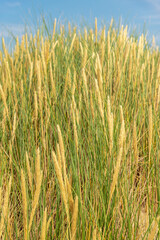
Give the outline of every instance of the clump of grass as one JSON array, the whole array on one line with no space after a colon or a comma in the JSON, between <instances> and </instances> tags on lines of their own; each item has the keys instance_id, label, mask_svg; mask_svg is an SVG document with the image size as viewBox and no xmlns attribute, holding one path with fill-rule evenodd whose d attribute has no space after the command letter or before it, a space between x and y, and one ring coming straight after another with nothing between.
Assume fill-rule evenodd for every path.
<instances>
[{"instance_id":1,"label":"clump of grass","mask_svg":"<svg viewBox=\"0 0 160 240\"><path fill-rule=\"evenodd\" d=\"M99 31L98 26L98 20L95 18L95 28L80 30L68 23L68 30L63 26L58 26L55 18L52 34L50 33L44 21L44 32L38 29L36 35L24 35L21 41L17 38L12 55L6 48L4 39L1 40L3 48L0 52L0 160L0 238L5 239L125 239L159 239L159 208L160 126L160 53L157 47L149 45L144 35L137 38L128 35L127 27L122 26L118 29L114 28L112 19L109 27L105 26Z\"/></svg>"}]
</instances>

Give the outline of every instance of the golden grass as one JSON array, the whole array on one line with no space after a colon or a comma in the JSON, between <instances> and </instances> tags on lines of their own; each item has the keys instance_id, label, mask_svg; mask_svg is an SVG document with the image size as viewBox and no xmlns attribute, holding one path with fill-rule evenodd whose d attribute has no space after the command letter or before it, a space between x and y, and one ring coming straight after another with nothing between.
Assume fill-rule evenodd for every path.
<instances>
[{"instance_id":1,"label":"golden grass","mask_svg":"<svg viewBox=\"0 0 160 240\"><path fill-rule=\"evenodd\" d=\"M62 196L64 203L67 216L67 220L70 225L69 207L68 209L68 197L65 186L62 176L62 169L60 169L57 159L57 158L54 151L52 151L52 154L54 163L55 169L59 183L60 188Z\"/></svg>"},{"instance_id":2,"label":"golden grass","mask_svg":"<svg viewBox=\"0 0 160 240\"><path fill-rule=\"evenodd\" d=\"M160 116L160 52L156 46L150 46L143 34L137 38L129 36L127 28L122 25L119 29L115 28L113 18L109 27L98 28L98 22L96 17L94 29L84 28L84 32L68 23L68 30L62 25L58 27L56 18L53 24L53 30L50 34L46 25L34 35L24 35L21 40L16 39L15 46L11 54L7 49L4 38L2 38L2 51L0 51L0 185L0 238L5 239L118 239L150 239L159 238L159 198Z\"/></svg>"},{"instance_id":3,"label":"golden grass","mask_svg":"<svg viewBox=\"0 0 160 240\"><path fill-rule=\"evenodd\" d=\"M149 144L149 168L150 166L150 157L151 153L152 139L153 126L152 115L152 105L150 105L149 110L149 136L148 140Z\"/></svg>"},{"instance_id":4,"label":"golden grass","mask_svg":"<svg viewBox=\"0 0 160 240\"><path fill-rule=\"evenodd\" d=\"M46 230L47 216L47 207L44 211L43 215L43 219L41 233L41 240L45 240L46 238Z\"/></svg>"},{"instance_id":5,"label":"golden grass","mask_svg":"<svg viewBox=\"0 0 160 240\"><path fill-rule=\"evenodd\" d=\"M40 168L40 153L38 148L37 150L36 162L35 169L36 176L35 181L36 187L34 195L32 202L32 209L30 214L29 225L29 232L30 232L33 220L33 218L35 214L36 209L38 205L39 199L41 188L42 179L43 175L43 171Z\"/></svg>"},{"instance_id":6,"label":"golden grass","mask_svg":"<svg viewBox=\"0 0 160 240\"><path fill-rule=\"evenodd\" d=\"M27 206L27 202L26 189L25 178L23 170L21 168L21 186L22 196L23 216L24 235L24 239L27 240L28 238L28 224L27 220L28 222Z\"/></svg>"},{"instance_id":7,"label":"golden grass","mask_svg":"<svg viewBox=\"0 0 160 240\"><path fill-rule=\"evenodd\" d=\"M2 88L2 87L0 83L0 91L2 99L5 109L8 119L9 119L9 111L7 106L5 94Z\"/></svg>"},{"instance_id":8,"label":"golden grass","mask_svg":"<svg viewBox=\"0 0 160 240\"><path fill-rule=\"evenodd\" d=\"M71 238L72 240L76 239L76 232L77 224L78 210L78 196L76 196L74 204L74 206L72 218L71 233Z\"/></svg>"},{"instance_id":9,"label":"golden grass","mask_svg":"<svg viewBox=\"0 0 160 240\"><path fill-rule=\"evenodd\" d=\"M111 111L110 100L108 96L107 105L107 116L108 122L109 134L109 138L110 144L109 142L110 154L111 154L113 146L113 113Z\"/></svg>"},{"instance_id":10,"label":"golden grass","mask_svg":"<svg viewBox=\"0 0 160 240\"><path fill-rule=\"evenodd\" d=\"M156 239L156 238L158 231L158 226L159 216L157 219L153 220L151 227L151 230L148 236L148 240L152 240Z\"/></svg>"},{"instance_id":11,"label":"golden grass","mask_svg":"<svg viewBox=\"0 0 160 240\"><path fill-rule=\"evenodd\" d=\"M27 170L29 182L29 186L32 193L33 193L33 186L32 181L33 181L32 177L32 173L31 170L28 156L27 151L26 154L26 160Z\"/></svg>"},{"instance_id":12,"label":"golden grass","mask_svg":"<svg viewBox=\"0 0 160 240\"><path fill-rule=\"evenodd\" d=\"M6 190L4 197L4 201L2 209L1 217L0 226L0 239L2 235L5 228L5 225L7 221L8 215L9 199L10 192L11 188L11 183L12 181L11 176L7 187Z\"/></svg>"}]
</instances>

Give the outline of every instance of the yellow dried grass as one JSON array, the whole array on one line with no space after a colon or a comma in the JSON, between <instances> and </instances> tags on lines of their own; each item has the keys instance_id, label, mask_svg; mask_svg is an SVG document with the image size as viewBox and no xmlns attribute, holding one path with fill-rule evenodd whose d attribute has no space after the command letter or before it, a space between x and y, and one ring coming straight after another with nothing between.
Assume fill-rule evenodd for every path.
<instances>
[{"instance_id":1,"label":"yellow dried grass","mask_svg":"<svg viewBox=\"0 0 160 240\"><path fill-rule=\"evenodd\" d=\"M29 183L29 188L30 186L31 193L33 193L33 189L32 180L32 174L29 161L28 154L26 151L26 161L27 171Z\"/></svg>"},{"instance_id":2,"label":"yellow dried grass","mask_svg":"<svg viewBox=\"0 0 160 240\"><path fill-rule=\"evenodd\" d=\"M28 240L28 220L27 205L27 200L26 189L25 178L23 170L21 168L21 183L22 199L23 215L23 219L24 235L24 239L27 240Z\"/></svg>"},{"instance_id":3,"label":"yellow dried grass","mask_svg":"<svg viewBox=\"0 0 160 240\"><path fill-rule=\"evenodd\" d=\"M149 108L149 134L148 138L149 148L149 168L150 166L150 161L151 153L152 139L153 127L152 112L152 105L150 105Z\"/></svg>"},{"instance_id":4,"label":"yellow dried grass","mask_svg":"<svg viewBox=\"0 0 160 240\"><path fill-rule=\"evenodd\" d=\"M41 240L45 240L46 238L46 229L47 225L46 227L47 223L47 208L45 208L43 215L43 219L41 231Z\"/></svg>"},{"instance_id":5,"label":"yellow dried grass","mask_svg":"<svg viewBox=\"0 0 160 240\"><path fill-rule=\"evenodd\" d=\"M42 179L42 174L43 176L42 170L38 175L39 177L38 182L36 184L36 188L34 196L32 203L32 208L30 216L29 225L29 232L31 231L32 221L33 223L33 218L35 214L36 208L37 208L40 194Z\"/></svg>"},{"instance_id":6,"label":"yellow dried grass","mask_svg":"<svg viewBox=\"0 0 160 240\"><path fill-rule=\"evenodd\" d=\"M7 221L8 213L9 197L11 188L12 178L10 177L8 186L7 187L4 198L4 202L3 204L1 216L0 227L0 239L4 230L4 225Z\"/></svg>"},{"instance_id":7,"label":"yellow dried grass","mask_svg":"<svg viewBox=\"0 0 160 240\"><path fill-rule=\"evenodd\" d=\"M55 168L56 174L58 179L59 185L61 192L64 203L65 209L66 211L68 224L70 224L69 208L68 207L68 197L65 186L62 175L62 169L60 169L57 159L56 155L54 151L52 151L52 155Z\"/></svg>"},{"instance_id":8,"label":"yellow dried grass","mask_svg":"<svg viewBox=\"0 0 160 240\"><path fill-rule=\"evenodd\" d=\"M58 136L60 149L61 157L62 165L63 169L64 181L65 189L67 185L66 183L67 181L66 182L67 177L66 168L65 156L65 152L64 147L63 140L61 132L59 125L57 125Z\"/></svg>"},{"instance_id":9,"label":"yellow dried grass","mask_svg":"<svg viewBox=\"0 0 160 240\"><path fill-rule=\"evenodd\" d=\"M78 211L78 196L76 196L74 206L72 218L71 233L71 239L74 240L76 239L76 227L77 223Z\"/></svg>"}]
</instances>

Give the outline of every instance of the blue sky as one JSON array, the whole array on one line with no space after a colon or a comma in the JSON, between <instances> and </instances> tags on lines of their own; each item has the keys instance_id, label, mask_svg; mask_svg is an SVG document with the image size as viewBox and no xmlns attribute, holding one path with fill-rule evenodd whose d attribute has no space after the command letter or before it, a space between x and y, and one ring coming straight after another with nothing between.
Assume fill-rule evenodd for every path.
<instances>
[{"instance_id":1,"label":"blue sky","mask_svg":"<svg viewBox=\"0 0 160 240\"><path fill-rule=\"evenodd\" d=\"M83 26L85 23L90 26L94 24L95 17L97 17L99 25L102 21L108 25L112 17L114 18L117 23L121 17L123 25L128 24L132 30L133 29L136 28L138 33L143 31L144 25L150 39L152 35L155 35L157 45L160 45L160 0L78 0L25 0L0 0L0 37L5 36L3 37L8 37L8 31L12 31L16 35L21 36L24 30L24 25L29 24L30 26L35 25L35 22L40 20L42 14L47 18L52 17L52 19L56 18L61 23L68 21L74 22L78 24L83 23Z\"/></svg>"}]
</instances>

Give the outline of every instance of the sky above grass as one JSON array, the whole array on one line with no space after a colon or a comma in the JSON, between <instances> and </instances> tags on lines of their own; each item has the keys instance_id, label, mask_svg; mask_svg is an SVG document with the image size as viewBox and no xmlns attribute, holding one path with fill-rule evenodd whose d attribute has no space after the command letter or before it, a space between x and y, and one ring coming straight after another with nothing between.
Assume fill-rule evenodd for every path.
<instances>
[{"instance_id":1,"label":"sky above grass","mask_svg":"<svg viewBox=\"0 0 160 240\"><path fill-rule=\"evenodd\" d=\"M51 19L57 18L58 22L62 23L70 21L79 25L84 26L85 24L89 26L93 26L95 17L98 19L99 26L104 23L109 25L109 23L112 17L114 18L117 25L120 19L123 25L128 25L131 32L135 29L137 34L143 33L147 33L148 38L151 39L151 35L155 35L157 45L160 45L160 0L77 0L25 0L0 0L0 37L7 37L12 32L20 37L24 31L24 26L29 25L32 29L36 26L37 22L41 22L41 17L44 16L51 26L52 24Z\"/></svg>"}]
</instances>

